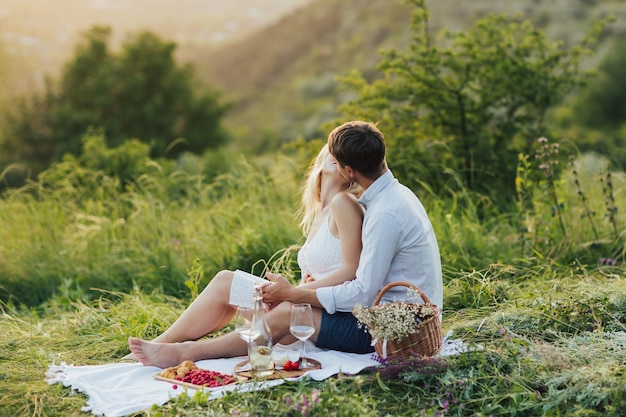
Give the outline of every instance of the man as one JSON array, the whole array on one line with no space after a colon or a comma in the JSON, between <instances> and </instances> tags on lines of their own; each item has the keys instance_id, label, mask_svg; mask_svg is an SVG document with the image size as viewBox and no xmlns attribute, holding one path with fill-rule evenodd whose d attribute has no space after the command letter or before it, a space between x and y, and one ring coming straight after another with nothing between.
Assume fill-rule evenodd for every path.
<instances>
[{"instance_id":1,"label":"man","mask_svg":"<svg viewBox=\"0 0 626 417\"><path fill-rule=\"evenodd\" d=\"M293 286L282 276L268 273L266 277L274 283L264 287L264 301L273 306L267 317L275 341L290 341L289 323L291 303L309 303L314 307L315 331L311 339L318 347L358 353L373 352L370 335L358 328L356 319L350 312L356 304L371 305L379 292L387 283L404 280L421 288L432 302L442 309L443 293L442 275L439 251L434 231L422 204L412 191L398 182L387 167L385 136L373 123L352 121L337 127L329 134L328 143L330 151L337 162L339 172L348 180L359 183L365 191L359 200L365 208L362 237L363 247L355 279L336 286L313 289L302 286ZM235 332L208 340L170 344L149 342L131 338L128 344L139 361L146 365L171 366L187 359L195 360L246 355L246 345ZM401 288L396 287L385 294L381 302L403 299L405 295Z\"/></svg>"}]
</instances>

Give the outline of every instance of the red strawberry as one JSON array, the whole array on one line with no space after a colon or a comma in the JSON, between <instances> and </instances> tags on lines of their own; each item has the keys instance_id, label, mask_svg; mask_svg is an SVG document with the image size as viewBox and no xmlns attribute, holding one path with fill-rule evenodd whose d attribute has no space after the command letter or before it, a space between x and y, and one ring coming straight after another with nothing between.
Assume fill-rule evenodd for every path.
<instances>
[{"instance_id":1,"label":"red strawberry","mask_svg":"<svg viewBox=\"0 0 626 417\"><path fill-rule=\"evenodd\" d=\"M299 362L297 361L291 361L287 360L284 364L283 366L284 370L289 371L298 370L299 368Z\"/></svg>"}]
</instances>

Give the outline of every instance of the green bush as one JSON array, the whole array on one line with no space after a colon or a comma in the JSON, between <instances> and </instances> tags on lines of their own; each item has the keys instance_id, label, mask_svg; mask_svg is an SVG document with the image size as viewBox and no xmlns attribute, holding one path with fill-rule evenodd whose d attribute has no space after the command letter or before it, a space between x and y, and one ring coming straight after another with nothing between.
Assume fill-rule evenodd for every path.
<instances>
[{"instance_id":1,"label":"green bush","mask_svg":"<svg viewBox=\"0 0 626 417\"><path fill-rule=\"evenodd\" d=\"M462 189L488 196L498 207L515 200L515 180L518 153L529 153L534 140L547 133L543 122L547 111L560 102L582 82L586 74L579 66L581 58L589 53L604 22L599 22L579 44L567 49L558 43L550 42L544 33L525 20L493 16L477 21L469 31L452 33L444 30L437 37L430 33L429 16L425 0L412 0L414 11L412 24L413 40L407 52L385 50L378 66L385 76L370 83L356 71L343 79L344 83L358 93L359 97L343 106L345 116L380 122L390 144L389 163L401 180L415 189L423 182L443 192Z\"/></svg>"},{"instance_id":2,"label":"green bush","mask_svg":"<svg viewBox=\"0 0 626 417\"><path fill-rule=\"evenodd\" d=\"M221 127L221 120L229 105L221 104L218 92L200 85L194 77L192 66L178 65L174 58L175 44L163 40L148 32L139 33L126 42L119 53L112 53L109 48L110 28L97 26L86 32L73 57L65 66L58 83L49 81L43 94L17 102L9 116L8 133L2 150L13 155L14 160L1 162L21 162L29 165L36 174L67 153L78 155L81 150L81 138L89 128L103 128L109 146L119 146L129 138L151 144L151 156L174 157L185 151L197 153L223 145L228 139L227 132Z\"/></svg>"}]
</instances>

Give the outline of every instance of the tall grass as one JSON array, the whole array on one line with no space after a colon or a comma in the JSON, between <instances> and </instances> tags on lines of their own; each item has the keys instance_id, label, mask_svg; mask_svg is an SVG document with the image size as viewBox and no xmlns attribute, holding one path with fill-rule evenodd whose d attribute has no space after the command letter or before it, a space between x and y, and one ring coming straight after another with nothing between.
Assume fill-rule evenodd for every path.
<instances>
[{"instance_id":1,"label":"tall grass","mask_svg":"<svg viewBox=\"0 0 626 417\"><path fill-rule=\"evenodd\" d=\"M115 179L101 172L90 170L75 174L86 169L75 162L60 173L48 173L48 177L62 177L49 185L34 184L9 193L1 199L0 222L0 298L6 302L35 306L55 293L60 286L70 287L78 294L94 294L90 288L127 291L136 285L147 290L161 288L168 294L182 295L181 291L185 290L186 270L198 257L206 273L207 279L221 269L228 268L250 269L258 260L269 260L276 251L300 241L301 235L297 229L294 216L298 193L299 181L293 173L301 167L294 167L292 162L276 160L270 169L234 156L230 171L209 179L174 169L167 169L152 162L139 177L123 186Z\"/></svg>"}]
</instances>

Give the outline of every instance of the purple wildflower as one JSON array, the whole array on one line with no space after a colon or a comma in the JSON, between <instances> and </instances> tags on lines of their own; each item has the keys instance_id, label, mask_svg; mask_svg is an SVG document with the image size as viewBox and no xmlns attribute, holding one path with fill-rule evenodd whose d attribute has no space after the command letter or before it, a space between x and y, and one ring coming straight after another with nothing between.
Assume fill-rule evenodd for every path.
<instances>
[{"instance_id":1,"label":"purple wildflower","mask_svg":"<svg viewBox=\"0 0 626 417\"><path fill-rule=\"evenodd\" d=\"M316 389L313 389L311 395L311 399L314 404L317 404L319 401L320 395L320 391Z\"/></svg>"}]
</instances>

